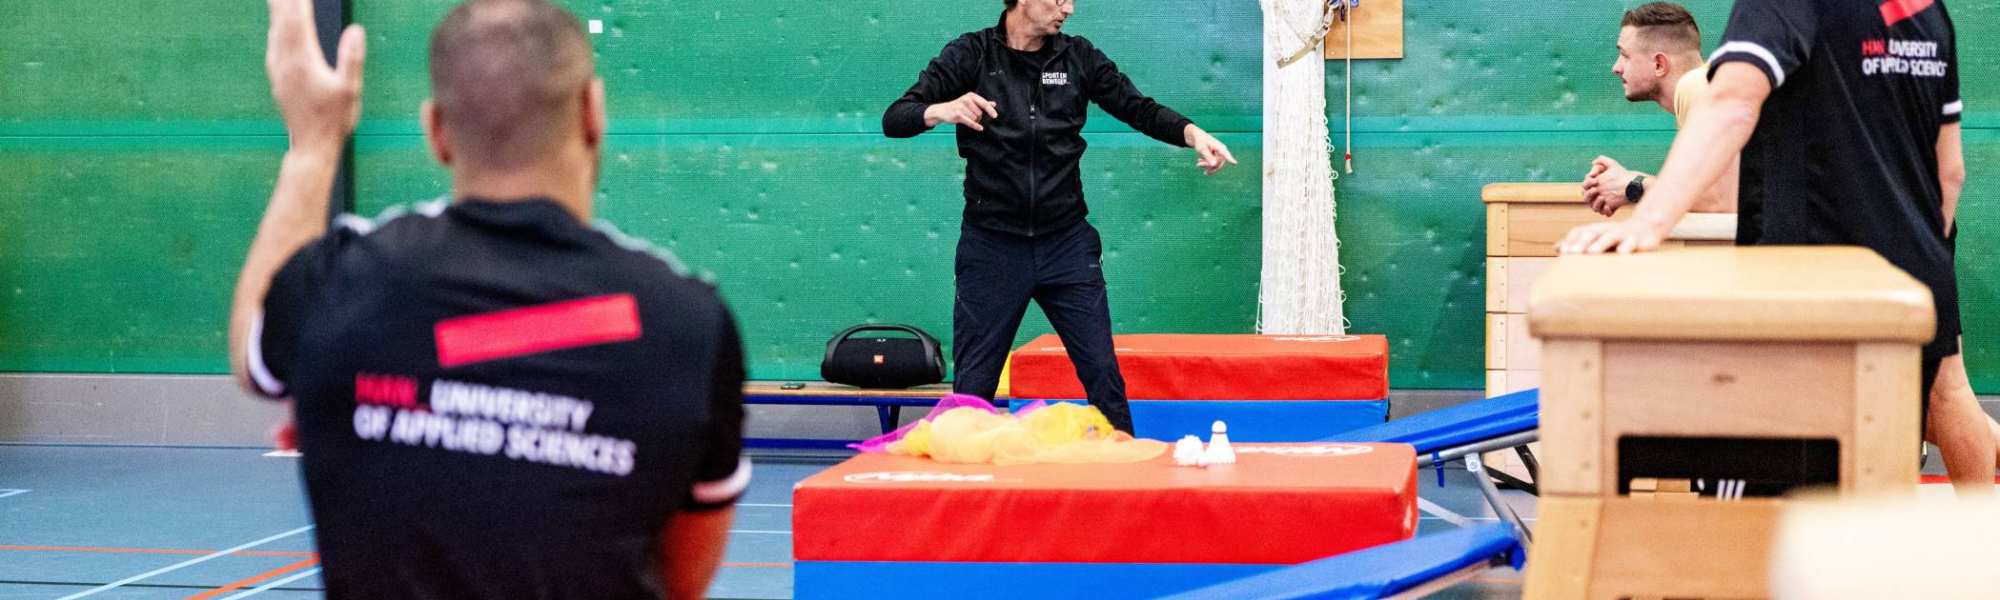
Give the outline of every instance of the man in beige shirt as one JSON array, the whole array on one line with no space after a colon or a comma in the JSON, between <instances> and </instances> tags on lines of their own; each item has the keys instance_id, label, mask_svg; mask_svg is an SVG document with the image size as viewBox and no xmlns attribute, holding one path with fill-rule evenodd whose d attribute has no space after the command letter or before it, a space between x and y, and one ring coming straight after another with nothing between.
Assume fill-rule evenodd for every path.
<instances>
[{"instance_id":1,"label":"man in beige shirt","mask_svg":"<svg viewBox=\"0 0 2000 600\"><path fill-rule=\"evenodd\" d=\"M1623 16L1618 43L1618 57L1611 70L1620 77L1627 100L1635 102L1652 101L1674 114L1677 127L1683 125L1707 90L1707 66L1701 54L1699 29L1692 15L1682 6L1667 2L1654 2L1633 8ZM1651 174L1630 170L1608 156L1596 157L1583 184L1584 200L1594 210L1608 217L1624 206L1642 200L1645 189L1653 183ZM1733 165L1722 180L1696 201L1694 212L1735 212L1738 181Z\"/></svg>"}]
</instances>

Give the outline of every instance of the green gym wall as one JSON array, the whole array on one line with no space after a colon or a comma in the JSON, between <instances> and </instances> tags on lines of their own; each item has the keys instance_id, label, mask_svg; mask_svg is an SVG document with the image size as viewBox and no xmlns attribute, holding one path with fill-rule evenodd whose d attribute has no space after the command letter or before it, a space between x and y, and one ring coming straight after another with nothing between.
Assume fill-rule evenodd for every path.
<instances>
[{"instance_id":1,"label":"green gym wall","mask_svg":"<svg viewBox=\"0 0 2000 600\"><path fill-rule=\"evenodd\" d=\"M846 326L870 320L915 324L948 340L962 168L947 130L898 141L880 136L880 114L947 40L997 21L999 0L619 1L565 3L581 17L605 23L593 39L613 116L598 195L599 215L713 276L743 326L753 379L814 378L826 338ZM286 144L262 73L265 9L257 2L7 0L0 13L0 372L217 374L226 371L224 329L229 293ZM1479 389L1483 384L1483 214L1478 190L1491 181L1579 181L1591 157L1607 153L1640 170L1656 170L1672 136L1672 120L1655 105L1626 103L1610 67L1620 14L1634 2L1601 0L1536 3L1406 0L1404 60L1354 62L1354 171L1335 183L1350 330L1389 336L1394 387ZM1254 327L1259 260L1261 16L1253 0L1081 0L1067 32L1092 38L1148 93L1194 119L1229 144L1242 164L1214 177L1201 176L1187 150L1160 145L1097 111L1086 133L1085 192L1104 236L1113 315L1118 332L1248 332ZM1999 4L1952 1L1958 32L1970 177L1961 206L1960 267L1969 369L1979 391L2000 394L2000 117ZM426 94L425 51L430 29L452 3L439 0L350 0L353 18L370 29L365 112L354 146L358 212L442 196L448 182L423 149L415 111ZM1727 1L1690 1L1712 49L1726 20ZM1343 64L1329 62L1327 95L1338 142ZM1049 329L1036 310L1025 320L1021 342Z\"/></svg>"}]
</instances>

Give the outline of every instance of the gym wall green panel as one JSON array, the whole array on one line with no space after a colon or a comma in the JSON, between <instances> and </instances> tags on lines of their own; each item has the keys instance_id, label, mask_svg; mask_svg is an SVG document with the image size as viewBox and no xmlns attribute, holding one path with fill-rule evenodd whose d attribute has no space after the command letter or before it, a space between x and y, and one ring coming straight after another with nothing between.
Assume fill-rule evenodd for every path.
<instances>
[{"instance_id":1,"label":"gym wall green panel","mask_svg":"<svg viewBox=\"0 0 2000 600\"><path fill-rule=\"evenodd\" d=\"M0 371L213 373L226 370L224 334L228 297L286 144L263 80L262 59L266 25L261 5L218 17L211 3L137 0L100 5L51 0L7 0L0 7L0 249Z\"/></svg>"},{"instance_id":2,"label":"gym wall green panel","mask_svg":"<svg viewBox=\"0 0 2000 600\"><path fill-rule=\"evenodd\" d=\"M2000 105L2000 50L2000 2L1949 2L1958 35L1962 94L1969 109L1964 126L1969 178L1959 207L1958 273L1965 332L1963 346L1967 368L1975 389L1984 394L2000 393L2000 174Z\"/></svg>"},{"instance_id":3,"label":"gym wall green panel","mask_svg":"<svg viewBox=\"0 0 2000 600\"><path fill-rule=\"evenodd\" d=\"M600 190L600 215L714 275L746 328L755 378L811 377L825 336L862 320L903 321L948 335L951 252L957 237L961 167L946 132L903 141L879 137L879 114L947 40L995 20L1000 1L705 2L609 0L565 3L583 18L604 20L607 32L593 37L614 116ZM206 4L135 0L109 12L48 0L8 0L0 31L0 241L0 370L220 372L227 292L285 144L261 73L264 13L259 6L216 16ZM1356 172L1336 182L1351 329L1390 335L1394 386L1476 389L1482 374L1483 211L1477 193L1486 182L1575 180L1596 154L1615 155L1637 169L1656 169L1673 132L1657 106L1624 102L1610 67L1619 13L1637 1L1592 0L1521 7L1502 3L1406 2L1406 60L1354 63ZM1085 186L1105 239L1114 316L1120 331L1241 332L1254 324L1259 227L1260 17L1255 2L1084 0L1069 28L1102 46L1144 90L1222 135L1245 163L1212 179L1194 172L1188 152L1152 142L1099 113L1090 126ZM362 212L442 195L447 182L422 150L414 110L426 94L425 51L430 30L450 1L352 0L354 15L371 30L366 107L357 147L357 196ZM1979 113L2000 100L2000 46L2000 5L1957 2L1973 178L1964 200L1961 246L1969 365L1981 390L2000 393L2000 280L1999 193L1981 175L2000 167L2000 122ZM1726 20L1726 0L1691 1L1712 48ZM1328 92L1336 142L1340 144L1344 64L1330 62ZM1048 331L1040 315L1029 315L1021 338Z\"/></svg>"},{"instance_id":4,"label":"gym wall green panel","mask_svg":"<svg viewBox=\"0 0 2000 600\"><path fill-rule=\"evenodd\" d=\"M267 24L262 3L247 2L223 15L215 14L220 5L182 0L121 0L115 3L80 3L63 0L7 0L0 7L0 123L8 126L0 134L51 133L64 135L181 133L190 131L282 134L263 73L263 52Z\"/></svg>"},{"instance_id":5,"label":"gym wall green panel","mask_svg":"<svg viewBox=\"0 0 2000 600\"><path fill-rule=\"evenodd\" d=\"M0 138L0 234L0 332L0 368L10 371L71 372L217 372L224 369L226 310L241 261L274 178L273 169L285 149L282 138L162 138L139 136L21 140Z\"/></svg>"},{"instance_id":6,"label":"gym wall green panel","mask_svg":"<svg viewBox=\"0 0 2000 600\"><path fill-rule=\"evenodd\" d=\"M1002 4L997 0L950 0L942 2L852 0L840 2L561 2L582 18L603 20L606 33L594 36L599 70L611 94L611 113L622 130L715 133L879 133L881 111L906 89L939 48L962 33L995 24ZM1085 0L1069 30L1092 38L1146 91L1189 115L1222 118L1234 129L1255 130L1260 112L1259 12L1254 2L1211 2L1203 0ZM415 106L428 95L425 54L430 32L450 3L389 0L353 0L355 18L370 28L371 61L366 118L414 128ZM1127 131L1108 117L1093 125L1093 130Z\"/></svg>"}]
</instances>

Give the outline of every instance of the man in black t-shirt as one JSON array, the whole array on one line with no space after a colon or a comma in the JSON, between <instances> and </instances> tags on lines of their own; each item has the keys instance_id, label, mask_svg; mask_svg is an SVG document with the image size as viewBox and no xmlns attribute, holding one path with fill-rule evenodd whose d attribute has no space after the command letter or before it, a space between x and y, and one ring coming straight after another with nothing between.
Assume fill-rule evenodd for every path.
<instances>
[{"instance_id":1,"label":"man in black t-shirt","mask_svg":"<svg viewBox=\"0 0 2000 600\"><path fill-rule=\"evenodd\" d=\"M342 36L337 67L327 67L315 36L310 0L270 0L271 29L265 62L292 143L236 289L230 327L232 369L243 386L260 395L295 398L305 481L330 598L700 598L717 567L736 499L748 485L750 466L741 454L743 357L734 321L712 286L692 278L670 257L588 222L606 120L602 82L594 77L590 44L575 17L544 0L471 0L454 9L434 32L429 55L434 97L420 113L431 151L450 170L453 199L368 220L345 214L327 229L328 192L344 143L358 120L364 37L357 26Z\"/></svg>"},{"instance_id":2,"label":"man in black t-shirt","mask_svg":"<svg viewBox=\"0 0 2000 600\"><path fill-rule=\"evenodd\" d=\"M1713 183L1741 150L1740 242L1772 244L1849 244L1867 246L1929 287L1938 313L1936 339L1923 350L1926 438L1939 446L1957 489L1990 493L1993 484L1996 432L1969 389L1958 347L1960 327L1952 249L1952 219L1964 173L1959 126L1962 112L1953 26L1942 0L1762 0L1737 2L1722 43L1710 58L1711 97L1678 135L1656 189L1628 222L1579 227L1558 244L1563 253L1628 252L1653 249L1686 211L1696 192Z\"/></svg>"}]
</instances>

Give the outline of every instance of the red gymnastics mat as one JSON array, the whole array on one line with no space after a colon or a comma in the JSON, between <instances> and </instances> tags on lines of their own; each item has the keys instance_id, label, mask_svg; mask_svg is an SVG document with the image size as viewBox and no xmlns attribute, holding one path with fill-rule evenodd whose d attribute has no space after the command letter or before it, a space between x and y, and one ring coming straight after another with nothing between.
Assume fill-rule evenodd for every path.
<instances>
[{"instance_id":1,"label":"red gymnastics mat","mask_svg":"<svg viewBox=\"0 0 2000 600\"><path fill-rule=\"evenodd\" d=\"M1412 447L1400 444L1238 444L1236 464L1203 468L1174 466L1168 456L1137 464L1053 464L1002 466L945 464L924 458L865 453L810 477L794 487L794 557L801 561L844 561L1293 564L1409 538L1417 522L1415 457Z\"/></svg>"},{"instance_id":2,"label":"red gymnastics mat","mask_svg":"<svg viewBox=\"0 0 2000 600\"><path fill-rule=\"evenodd\" d=\"M1127 397L1136 400L1377 400L1386 398L1388 389L1388 343L1383 335L1299 336L1142 334L1114 336L1115 351L1127 386ZM1010 394L1017 398L1078 399L1086 396L1059 337L1051 334L1039 337L1014 352L1010 368Z\"/></svg>"}]
</instances>

